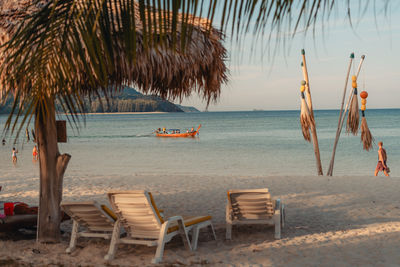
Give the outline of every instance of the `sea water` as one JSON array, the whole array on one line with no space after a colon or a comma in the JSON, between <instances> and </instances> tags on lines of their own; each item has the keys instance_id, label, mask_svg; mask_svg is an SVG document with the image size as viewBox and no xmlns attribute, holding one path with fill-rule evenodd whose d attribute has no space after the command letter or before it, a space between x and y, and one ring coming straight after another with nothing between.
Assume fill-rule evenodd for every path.
<instances>
[{"instance_id":1,"label":"sea water","mask_svg":"<svg viewBox=\"0 0 400 267\"><path fill-rule=\"evenodd\" d=\"M141 114L100 114L86 115L84 126L83 122L78 130L68 124L68 142L59 144L60 152L72 155L65 175L106 175L161 175L165 174L255 176L317 175L317 171L313 145L303 140L299 120L299 111L251 111L247 112L216 112ZM334 168L334 175L357 176L372 176L377 163L377 143L382 140L388 155L388 165L391 169L391 176L400 176L400 109L367 110L366 117L372 134L375 138L374 148L368 152L362 149L361 137L347 134L344 127L337 147ZM22 177L26 174L38 173L38 164L32 162L32 140L28 142L22 132L17 144L12 145L13 137L7 136L5 146L0 145L0 173ZM330 162L338 121L339 110L321 110L315 112L315 116L323 171L326 173ZM198 124L202 125L199 136L194 138L163 138L154 136L153 131L157 128L178 128L184 131L193 127L197 128ZM12 165L11 155L13 146L19 149L17 166ZM4 127L7 116L2 115L0 119L0 127Z\"/></svg>"}]
</instances>

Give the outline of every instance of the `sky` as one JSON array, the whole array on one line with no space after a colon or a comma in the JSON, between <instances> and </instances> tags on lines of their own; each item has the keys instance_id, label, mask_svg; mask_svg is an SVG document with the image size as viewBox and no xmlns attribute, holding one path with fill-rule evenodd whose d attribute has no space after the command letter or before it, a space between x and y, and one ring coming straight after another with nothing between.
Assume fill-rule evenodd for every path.
<instances>
[{"instance_id":1,"label":"sky","mask_svg":"<svg viewBox=\"0 0 400 267\"><path fill-rule=\"evenodd\" d=\"M230 72L228 84L222 86L222 92L218 102L209 104L208 111L280 110L295 110L300 108L300 84L303 79L303 75L301 67L301 49L305 49L310 86L314 109L339 109L342 99L346 75L350 60L350 54L354 51L355 57L352 67L351 76L355 74L361 55L366 55L358 79L358 91L366 90L369 95L367 102L367 108L400 108L400 1L391 1L386 14L383 10L382 1L376 0L377 6L370 4L367 10L359 16L357 11L353 11L352 27L346 16L346 10L338 6L328 23L316 25L316 36L312 35L312 30L306 34L300 33L293 38L287 40L285 49L281 44L273 59L265 55L267 42L258 41L255 53L251 54L253 35L247 35L242 46L232 45L228 36L226 43L229 56L227 63ZM206 110L206 102L197 96L192 96L183 100L182 104L192 106L202 111ZM347 92L352 88L348 83Z\"/></svg>"}]
</instances>

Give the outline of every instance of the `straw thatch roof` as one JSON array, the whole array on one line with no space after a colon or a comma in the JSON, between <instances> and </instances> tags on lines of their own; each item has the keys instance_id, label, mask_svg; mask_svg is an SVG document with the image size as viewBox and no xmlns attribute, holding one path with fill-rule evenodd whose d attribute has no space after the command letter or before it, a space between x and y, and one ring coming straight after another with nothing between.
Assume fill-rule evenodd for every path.
<instances>
[{"instance_id":1,"label":"straw thatch roof","mask_svg":"<svg viewBox=\"0 0 400 267\"><path fill-rule=\"evenodd\" d=\"M213 28L210 29L208 20L193 17L189 17L189 21L193 26L192 37L183 51L180 45L180 27L177 28L176 43L171 42L175 36L168 30L163 36L167 41L162 45L147 47L143 41L146 37L143 33L143 27L139 20L140 14L135 2L136 32L136 61L127 62L126 49L121 48L124 44L123 40L113 45L113 58L104 76L108 77L108 88L113 85L118 88L122 85L128 85L136 87L145 93L157 94L164 98L180 98L189 96L192 92L196 92L207 101L216 100L220 94L221 84L227 82L226 51L222 43L222 33ZM0 43L3 44L10 39L19 24L25 20L25 16L38 10L50 0L43 0L31 7L31 0L0 0ZM93 58L88 53L89 48L87 47L84 61L82 57L69 59L74 67L68 70L73 74L74 79L66 84L69 90L79 90L82 95L98 94L99 87L106 90L103 82L93 83L92 77L87 77L86 61L94 65ZM10 75L14 72L11 65L4 69L2 75ZM21 80L18 90L31 90ZM0 91L13 90L15 88L7 88L3 86ZM154 15L150 13L148 8L146 15L152 19ZM3 48L1 60L6 56ZM23 95L29 95L29 92L19 92ZM154 14L162 14L154 10ZM97 77L99 81L105 77ZM54 38L61 38L59 35ZM168 16L168 20L173 17ZM177 19L182 19L179 15ZM161 18L165 20L166 16Z\"/></svg>"},{"instance_id":2,"label":"straw thatch roof","mask_svg":"<svg viewBox=\"0 0 400 267\"><path fill-rule=\"evenodd\" d=\"M34 5L32 4L33 0L0 0L0 44L3 44L9 40L10 36L14 31L16 27L20 22L26 15L36 11L51 0L43 0L39 2Z\"/></svg>"}]
</instances>

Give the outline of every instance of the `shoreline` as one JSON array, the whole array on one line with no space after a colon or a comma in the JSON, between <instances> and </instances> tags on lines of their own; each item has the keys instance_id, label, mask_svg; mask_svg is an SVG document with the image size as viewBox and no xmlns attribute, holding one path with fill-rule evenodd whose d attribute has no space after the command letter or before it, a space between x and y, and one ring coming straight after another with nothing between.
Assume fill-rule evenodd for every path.
<instances>
[{"instance_id":1,"label":"shoreline","mask_svg":"<svg viewBox=\"0 0 400 267\"><path fill-rule=\"evenodd\" d=\"M174 112L161 112L155 111L157 112L112 112L94 113L86 113L86 115L118 115L138 114L159 114L172 113L176 113ZM62 114L65 115L70 115L68 114Z\"/></svg>"}]
</instances>

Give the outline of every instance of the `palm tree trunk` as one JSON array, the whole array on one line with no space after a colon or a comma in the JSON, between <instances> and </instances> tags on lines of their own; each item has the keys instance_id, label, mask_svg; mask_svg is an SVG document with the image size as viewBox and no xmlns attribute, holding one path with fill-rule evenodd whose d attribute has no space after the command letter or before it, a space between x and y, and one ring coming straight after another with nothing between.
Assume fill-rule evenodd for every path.
<instances>
[{"instance_id":1,"label":"palm tree trunk","mask_svg":"<svg viewBox=\"0 0 400 267\"><path fill-rule=\"evenodd\" d=\"M60 226L61 218L60 203L62 199L63 176L71 156L67 154L60 155L57 142L57 134L54 99L47 99L45 103L41 107L49 109L44 116L39 107L35 115L35 120L37 136L37 142L39 150L40 174L40 186L39 207L37 241L48 243L55 243L60 241Z\"/></svg>"}]
</instances>

